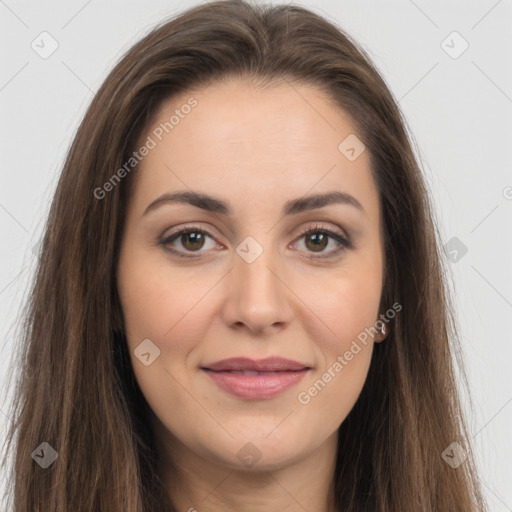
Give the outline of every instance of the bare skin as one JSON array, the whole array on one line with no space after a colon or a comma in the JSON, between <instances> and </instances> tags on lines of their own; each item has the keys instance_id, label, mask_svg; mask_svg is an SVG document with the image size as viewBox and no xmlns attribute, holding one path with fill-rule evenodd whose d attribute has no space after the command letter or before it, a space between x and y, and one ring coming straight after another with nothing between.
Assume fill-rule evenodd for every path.
<instances>
[{"instance_id":1,"label":"bare skin","mask_svg":"<svg viewBox=\"0 0 512 512\"><path fill-rule=\"evenodd\" d=\"M368 150L351 162L337 147L354 129L348 117L336 109L326 96L314 87L282 84L264 89L234 80L171 98L163 104L141 142L193 95L198 105L152 148L139 165L127 214L117 277L132 362L138 383L154 414L152 421L162 460L161 472L178 511L308 511L335 512L332 487L337 449L337 430L356 402L368 373L373 344L385 338L380 334L370 336L352 357L344 358L359 335L379 320L384 256L378 192L372 177ZM258 359L276 355L301 362L310 368L299 382L272 398L250 399L237 397L220 388L201 367L217 360L240 356ZM192 191L208 194L229 204L231 215L209 212L191 204L161 202L145 213L146 208L164 193ZM351 195L362 207L339 202L285 216L281 211L287 201L335 191ZM148 367L133 352L147 338L161 351ZM250 264L237 251L238 246L256 250L255 240L263 252ZM189 226L196 235L179 235L164 245L158 242ZM330 230L353 244L346 248L321 230ZM309 391L320 378L325 385ZM311 227L316 231L304 236L301 231ZM192 257L178 257L170 249Z\"/></svg>"}]
</instances>

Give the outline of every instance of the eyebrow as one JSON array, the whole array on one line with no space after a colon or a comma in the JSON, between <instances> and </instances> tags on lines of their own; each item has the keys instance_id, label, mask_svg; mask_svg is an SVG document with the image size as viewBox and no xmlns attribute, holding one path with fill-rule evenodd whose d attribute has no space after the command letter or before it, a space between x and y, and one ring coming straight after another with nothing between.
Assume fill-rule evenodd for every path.
<instances>
[{"instance_id":1,"label":"eyebrow","mask_svg":"<svg viewBox=\"0 0 512 512\"><path fill-rule=\"evenodd\" d=\"M220 199L210 196L206 194L192 191L180 191L172 193L165 193L148 205L143 214L145 215L161 206L165 204L180 203L189 204L206 211L228 216L232 216L232 210L228 203ZM287 201L284 206L282 211L282 215L295 215L306 211L318 209L333 204L340 204L351 205L365 214L367 214L360 202L355 198L347 193L336 191L326 193L307 196Z\"/></svg>"}]
</instances>

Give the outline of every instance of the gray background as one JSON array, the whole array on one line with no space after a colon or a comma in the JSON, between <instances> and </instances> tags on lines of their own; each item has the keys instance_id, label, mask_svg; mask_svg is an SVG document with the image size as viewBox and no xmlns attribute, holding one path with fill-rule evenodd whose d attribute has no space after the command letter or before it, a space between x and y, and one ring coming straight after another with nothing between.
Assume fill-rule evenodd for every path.
<instances>
[{"instance_id":1,"label":"gray background","mask_svg":"<svg viewBox=\"0 0 512 512\"><path fill-rule=\"evenodd\" d=\"M434 196L444 243L451 241L445 257L455 259L450 264L472 401L465 395L473 445L492 512L512 511L512 408L511 349L512 291L512 138L512 0L452 1L356 1L323 0L295 2L310 8L337 23L367 49L403 109L417 145L417 153ZM0 0L0 49L2 60L0 72L0 240L0 389L5 390L15 336L14 324L35 266L34 247L38 241L68 145L92 96L122 53L156 23L199 2L150 0L101 2L81 0L47 2ZM59 45L54 53L44 60L30 45L43 45L40 34L46 30ZM0 395L0 441L10 420L5 413L5 397ZM49 38L44 40L44 49L51 49ZM48 414L58 414L49 403ZM465 40L470 46L460 55ZM463 39L449 34L456 30Z\"/></svg>"}]
</instances>

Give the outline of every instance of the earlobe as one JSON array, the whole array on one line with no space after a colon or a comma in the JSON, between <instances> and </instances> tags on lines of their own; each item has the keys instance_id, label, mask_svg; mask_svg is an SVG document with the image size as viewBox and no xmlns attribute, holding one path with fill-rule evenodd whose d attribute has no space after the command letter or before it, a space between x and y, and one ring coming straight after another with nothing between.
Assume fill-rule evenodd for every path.
<instances>
[{"instance_id":1,"label":"earlobe","mask_svg":"<svg viewBox=\"0 0 512 512\"><path fill-rule=\"evenodd\" d=\"M384 341L387 335L386 325L384 324L383 324L380 332L376 337L375 335L374 341L378 343Z\"/></svg>"}]
</instances>

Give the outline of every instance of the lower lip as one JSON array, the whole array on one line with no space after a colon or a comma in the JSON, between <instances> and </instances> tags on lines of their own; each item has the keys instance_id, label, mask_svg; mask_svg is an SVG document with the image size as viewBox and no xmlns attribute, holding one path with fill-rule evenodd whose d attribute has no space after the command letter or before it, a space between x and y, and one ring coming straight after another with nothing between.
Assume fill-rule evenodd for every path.
<instances>
[{"instance_id":1,"label":"lower lip","mask_svg":"<svg viewBox=\"0 0 512 512\"><path fill-rule=\"evenodd\" d=\"M244 375L228 372L204 370L217 384L220 388L240 398L249 399L263 399L273 397L283 392L299 382L310 369L305 369L298 371L287 371L272 373L263 373L256 375Z\"/></svg>"}]
</instances>

